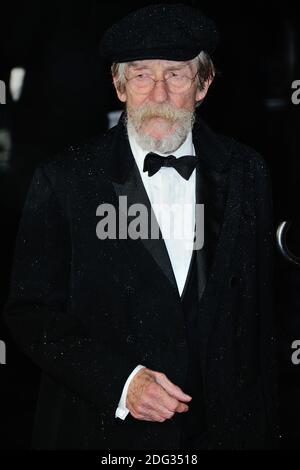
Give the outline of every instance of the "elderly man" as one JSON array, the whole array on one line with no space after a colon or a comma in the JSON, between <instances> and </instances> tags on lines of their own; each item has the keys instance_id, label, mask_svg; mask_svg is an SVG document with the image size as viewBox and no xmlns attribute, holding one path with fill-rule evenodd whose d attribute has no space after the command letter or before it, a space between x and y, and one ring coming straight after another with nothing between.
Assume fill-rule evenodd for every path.
<instances>
[{"instance_id":1,"label":"elderly man","mask_svg":"<svg viewBox=\"0 0 300 470\"><path fill-rule=\"evenodd\" d=\"M271 273L272 235L270 183L265 161L251 149L231 139L218 136L196 115L195 108L205 97L216 72L211 57L216 47L217 34L214 22L196 10L182 5L154 5L135 11L108 30L102 41L102 52L112 63L113 82L118 96L126 108L117 126L101 137L84 145L68 148L64 155L37 168L26 202L17 244L10 297L6 306L6 318L19 344L43 372L34 436L34 448L139 449L232 449L272 447L276 441L276 375L271 300ZM149 215L145 218L133 217L138 212ZM176 231L174 227L184 228L184 237Z\"/></svg>"}]
</instances>

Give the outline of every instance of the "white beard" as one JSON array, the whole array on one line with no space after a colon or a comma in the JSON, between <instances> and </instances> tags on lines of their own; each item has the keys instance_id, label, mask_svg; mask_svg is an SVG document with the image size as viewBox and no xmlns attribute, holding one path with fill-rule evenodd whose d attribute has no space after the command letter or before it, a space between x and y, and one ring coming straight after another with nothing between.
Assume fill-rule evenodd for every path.
<instances>
[{"instance_id":1,"label":"white beard","mask_svg":"<svg viewBox=\"0 0 300 470\"><path fill-rule=\"evenodd\" d=\"M167 104L163 104L161 105L151 106L147 105L137 109L127 109L127 117L126 115L128 133L130 133L140 147L145 151L156 152L163 154L168 154L177 150L183 143L186 139L193 126L195 118L194 112L181 109L177 109ZM142 127L144 120L148 117L156 117L166 118L172 124L176 123L176 128L174 132L160 139L148 135L143 132Z\"/></svg>"}]
</instances>

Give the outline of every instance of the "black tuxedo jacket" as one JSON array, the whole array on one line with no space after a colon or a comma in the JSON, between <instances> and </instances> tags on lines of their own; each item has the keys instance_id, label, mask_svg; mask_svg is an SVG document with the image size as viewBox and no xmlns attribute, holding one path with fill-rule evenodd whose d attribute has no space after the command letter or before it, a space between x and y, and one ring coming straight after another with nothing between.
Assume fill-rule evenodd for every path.
<instances>
[{"instance_id":1,"label":"black tuxedo jacket","mask_svg":"<svg viewBox=\"0 0 300 470\"><path fill-rule=\"evenodd\" d=\"M96 236L97 208L102 203L112 204L118 210L118 196L128 196L128 205L139 202L151 206L132 155L122 117L119 124L105 135L86 144L69 148L57 158L42 165L36 171L27 197L17 240L10 296L5 307L5 317L18 344L43 371L33 442L34 448L67 449L179 449L180 414L162 423L135 420L130 414L124 421L114 417L125 381L137 364L142 364L154 370L163 372L176 384L183 388L188 364L188 353L181 304L173 272L163 239L152 240L114 239L101 240ZM205 204L205 234L204 247L197 251L199 288L199 350L208 428L208 448L240 449L270 447L277 440L276 356L272 317L271 292L273 235L270 178L264 160L251 149L231 139L215 135L199 118L193 127L193 142L201 162L197 170L197 202Z\"/></svg>"}]
</instances>

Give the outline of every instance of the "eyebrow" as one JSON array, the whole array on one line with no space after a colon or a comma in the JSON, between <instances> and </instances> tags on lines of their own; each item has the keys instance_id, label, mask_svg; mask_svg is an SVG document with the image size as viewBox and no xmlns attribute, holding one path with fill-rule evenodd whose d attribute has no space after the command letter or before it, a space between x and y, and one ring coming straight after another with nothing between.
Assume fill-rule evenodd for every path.
<instances>
[{"instance_id":1,"label":"eyebrow","mask_svg":"<svg viewBox=\"0 0 300 470\"><path fill-rule=\"evenodd\" d=\"M145 64L142 64L138 62L131 62L127 65L131 68L133 68L137 70L145 69L149 69L149 66ZM187 62L182 63L177 65L171 65L167 67L166 67L165 71L172 70L180 70L188 66L189 64L188 60Z\"/></svg>"}]
</instances>

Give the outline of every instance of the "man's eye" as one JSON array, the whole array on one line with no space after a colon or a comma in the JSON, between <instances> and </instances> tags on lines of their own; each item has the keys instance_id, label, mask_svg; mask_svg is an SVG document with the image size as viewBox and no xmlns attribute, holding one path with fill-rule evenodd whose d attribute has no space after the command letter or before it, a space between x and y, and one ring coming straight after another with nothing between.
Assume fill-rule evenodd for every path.
<instances>
[{"instance_id":1,"label":"man's eye","mask_svg":"<svg viewBox=\"0 0 300 470\"><path fill-rule=\"evenodd\" d=\"M140 79L146 79L150 78L150 76L146 74L139 74L135 76L135 78Z\"/></svg>"}]
</instances>

